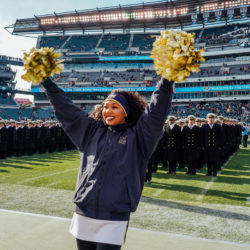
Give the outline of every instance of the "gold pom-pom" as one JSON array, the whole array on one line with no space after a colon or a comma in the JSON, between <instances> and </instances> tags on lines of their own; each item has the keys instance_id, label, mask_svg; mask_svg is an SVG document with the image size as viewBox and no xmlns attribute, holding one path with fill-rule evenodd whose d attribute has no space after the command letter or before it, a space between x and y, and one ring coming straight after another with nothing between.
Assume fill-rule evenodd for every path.
<instances>
[{"instance_id":1,"label":"gold pom-pom","mask_svg":"<svg viewBox=\"0 0 250 250\"><path fill-rule=\"evenodd\" d=\"M161 31L161 36L156 36L156 40L153 44L153 48L151 53L151 57L154 61L154 67L158 75L160 75L166 79L170 81L183 82L190 74L190 72L199 72L200 61L206 61L202 56L203 50L195 51L194 46L194 41L195 33L188 33L184 31L176 31L172 29L170 30Z\"/></svg>"},{"instance_id":2,"label":"gold pom-pom","mask_svg":"<svg viewBox=\"0 0 250 250\"><path fill-rule=\"evenodd\" d=\"M46 47L39 50L38 50L34 48L28 53L24 53L24 68L26 71L26 73L20 77L28 82L32 82L33 84L37 84L44 80L48 77L57 74L61 73L63 69L63 64L60 64L65 60L56 60L62 55L59 53L53 52L54 48L50 48Z\"/></svg>"}]
</instances>

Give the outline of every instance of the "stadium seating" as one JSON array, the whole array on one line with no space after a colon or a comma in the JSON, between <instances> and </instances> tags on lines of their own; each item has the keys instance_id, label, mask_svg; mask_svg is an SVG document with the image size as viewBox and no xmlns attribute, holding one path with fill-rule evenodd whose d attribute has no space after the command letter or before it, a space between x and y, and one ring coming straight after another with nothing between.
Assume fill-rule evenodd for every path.
<instances>
[{"instance_id":1,"label":"stadium seating","mask_svg":"<svg viewBox=\"0 0 250 250\"><path fill-rule=\"evenodd\" d=\"M4 81L2 80L6 80L13 79L13 78L15 75L15 74L11 69L11 68L3 64L0 64L0 84Z\"/></svg>"},{"instance_id":2,"label":"stadium seating","mask_svg":"<svg viewBox=\"0 0 250 250\"><path fill-rule=\"evenodd\" d=\"M107 51L123 51L129 47L129 44L130 34L117 34L119 35L113 34L107 34L105 35L104 35L101 42L99 46L99 48L104 48L106 52Z\"/></svg>"},{"instance_id":3,"label":"stadium seating","mask_svg":"<svg viewBox=\"0 0 250 250\"><path fill-rule=\"evenodd\" d=\"M185 118L189 115L191 114L196 116L197 117L205 118L207 114L212 112L218 115L223 115L223 116L237 119L242 120L246 122L250 122L250 103L249 101L247 102L230 102L224 103L220 102L208 103L189 103L188 105L184 105L172 106L171 108L170 115L174 115L178 117L179 118Z\"/></svg>"},{"instance_id":4,"label":"stadium seating","mask_svg":"<svg viewBox=\"0 0 250 250\"><path fill-rule=\"evenodd\" d=\"M109 68L109 70L98 70L86 72L87 71L79 71L73 70L68 72L64 72L58 76L55 76L53 79L57 82L66 86L70 87L75 86L75 82L78 86L105 86L105 82L108 83L112 83L112 85L124 85L130 86L131 84L142 85L146 85L150 81L155 83L159 78L156 73L153 69L145 69L135 68L138 66L132 67L133 64L130 64L131 68L122 70L114 69ZM201 67L200 72L196 73L197 72L191 73L190 78L207 77L223 76L242 75L246 75L250 74L250 66L246 66L245 64L226 66L228 65L224 64L221 66Z\"/></svg>"},{"instance_id":5,"label":"stadium seating","mask_svg":"<svg viewBox=\"0 0 250 250\"><path fill-rule=\"evenodd\" d=\"M208 45L216 45L230 43L238 43L238 39L241 39L246 37L247 33L249 37L249 30L247 25L241 24L242 25L238 24L236 25L231 25L215 28L213 28L205 29L203 33L202 32L202 36L199 41L200 42L205 42L207 46ZM247 30L243 29L247 27Z\"/></svg>"},{"instance_id":6,"label":"stadium seating","mask_svg":"<svg viewBox=\"0 0 250 250\"><path fill-rule=\"evenodd\" d=\"M32 114L32 110L31 108L27 109L11 108L0 108L0 117L3 119L13 119L19 121L17 120L26 119L30 119Z\"/></svg>"},{"instance_id":7,"label":"stadium seating","mask_svg":"<svg viewBox=\"0 0 250 250\"><path fill-rule=\"evenodd\" d=\"M140 51L151 51L153 43L155 39L154 35L159 35L159 33L135 33L132 38L130 34L113 34L109 33L102 35L93 35L51 36L45 36L41 37L40 43L39 47L53 47L57 49L65 49L71 52L93 52L96 47L104 49L107 52L112 51L110 52L126 51L126 53L132 53L126 50L129 48L134 47L139 48ZM201 43L206 43L207 46L212 45L216 45L232 43L238 43L238 39L245 38L246 36L250 37L248 25L240 24L235 25L230 25L221 27L211 28L207 28L203 30L187 31L190 32L195 32L196 42ZM98 43L101 38L100 45Z\"/></svg>"},{"instance_id":8,"label":"stadium seating","mask_svg":"<svg viewBox=\"0 0 250 250\"><path fill-rule=\"evenodd\" d=\"M12 99L14 98L8 97L1 97L0 95L0 105L4 105L17 106L16 102Z\"/></svg>"},{"instance_id":9,"label":"stadium seating","mask_svg":"<svg viewBox=\"0 0 250 250\"><path fill-rule=\"evenodd\" d=\"M160 34L155 32L149 33L126 33L121 34L115 33L74 35L56 36L44 36L40 38L40 47L54 47L58 49L64 49L65 55L74 58L79 57L79 53L71 53L67 54L67 52L83 52L84 61L78 62L65 63L65 70L59 75L54 76L53 79L60 87L122 87L155 86L160 77L155 72L152 61L121 61L113 62L97 61L97 56L122 55L149 55L155 38L154 36ZM245 79L250 72L249 62L250 58L249 54L240 54L238 55L228 55L224 57L207 57L205 63L202 63L199 73L191 73L188 81L183 83L177 83L175 88L196 87L202 87L250 84L249 80ZM242 45L239 39L250 37L248 24L236 24L219 27L206 27L202 29L195 30L196 40L197 46L205 46L206 51L214 51L232 49L250 46L247 43ZM243 116L237 108L232 105L229 113L225 108L230 103L219 106L210 102L207 104L201 104L199 109L191 103L191 107L184 105L178 106L174 105L174 109L170 112L179 116L194 113L198 116L205 117L208 112L221 112L222 115L238 118ZM209 91L197 93L191 92L179 92L174 95L174 100L181 100L186 101L190 99L196 100L196 104L201 99L231 97L248 95L249 89L240 91ZM73 100L83 101L84 109L88 112L92 109L92 106L84 103L84 100L93 100L100 101L106 96L102 94L69 92L65 94ZM46 108L33 110L30 117L34 119L46 119L54 116L53 110ZM38 101L47 99L44 93L36 93L34 98ZM237 78L234 80L227 80L224 78L210 80L202 78L221 77L225 77L232 76ZM147 99L151 93L143 93ZM245 76L239 79L235 76ZM89 60L84 60L89 56ZM92 56L96 60L94 63ZM249 111L249 103L247 109Z\"/></svg>"},{"instance_id":10,"label":"stadium seating","mask_svg":"<svg viewBox=\"0 0 250 250\"><path fill-rule=\"evenodd\" d=\"M95 35L87 36L89 35L86 35L82 36L73 36L67 41L65 46L62 48L72 52L79 51L83 52L85 51L89 51L93 50L96 46L98 42L101 37L101 35Z\"/></svg>"},{"instance_id":11,"label":"stadium seating","mask_svg":"<svg viewBox=\"0 0 250 250\"><path fill-rule=\"evenodd\" d=\"M41 39L40 44L40 48L43 47L54 47L55 49L59 49L65 42L68 37L69 36L43 36Z\"/></svg>"},{"instance_id":12,"label":"stadium seating","mask_svg":"<svg viewBox=\"0 0 250 250\"><path fill-rule=\"evenodd\" d=\"M55 115L53 110L51 107L47 108L39 108L35 109L29 108L13 108L7 107L1 108L0 106L0 117L3 119L13 119L17 121L20 120L24 120L31 119L33 120L40 119L44 120L49 119L54 119L55 117Z\"/></svg>"},{"instance_id":13,"label":"stadium seating","mask_svg":"<svg viewBox=\"0 0 250 250\"><path fill-rule=\"evenodd\" d=\"M44 120L49 119L54 119L55 117L55 115L53 109L50 107L46 108L38 108L33 111L33 119L40 119Z\"/></svg>"},{"instance_id":14,"label":"stadium seating","mask_svg":"<svg viewBox=\"0 0 250 250\"><path fill-rule=\"evenodd\" d=\"M138 47L140 50L145 51L151 51L152 49L152 45L155 39L154 35L159 35L159 33L155 33L151 34L134 34L133 42L131 47Z\"/></svg>"}]
</instances>

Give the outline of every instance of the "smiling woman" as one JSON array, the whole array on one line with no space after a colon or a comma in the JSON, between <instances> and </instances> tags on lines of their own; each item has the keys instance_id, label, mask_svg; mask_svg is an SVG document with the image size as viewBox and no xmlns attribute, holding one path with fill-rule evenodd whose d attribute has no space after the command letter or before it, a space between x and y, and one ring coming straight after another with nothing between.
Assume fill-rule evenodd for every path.
<instances>
[{"instance_id":1,"label":"smiling woman","mask_svg":"<svg viewBox=\"0 0 250 250\"><path fill-rule=\"evenodd\" d=\"M125 242L126 234L131 212L135 212L140 199L144 183L147 163L163 132L163 126L169 111L173 90L172 83L163 78L157 83L156 90L152 95L151 102L146 106L145 100L137 93L117 90L111 92L103 103L94 108L90 115L75 105L49 77L42 84L60 122L65 131L80 152L80 165L76 187L73 200L76 206L70 229L70 233L77 239L78 249L119 250Z\"/></svg>"},{"instance_id":2,"label":"smiling woman","mask_svg":"<svg viewBox=\"0 0 250 250\"><path fill-rule=\"evenodd\" d=\"M113 126L126 123L125 122L125 118L127 115L124 110L124 109L121 104L113 100L107 100L104 105L102 113L104 121L110 126Z\"/></svg>"},{"instance_id":3,"label":"smiling woman","mask_svg":"<svg viewBox=\"0 0 250 250\"><path fill-rule=\"evenodd\" d=\"M146 106L146 102L142 96L135 92L125 91L113 90L110 94L103 102L102 104L94 107L90 114L91 117L98 121L104 121L108 126L113 126L126 123L126 124L131 126L136 123L139 118L144 111Z\"/></svg>"}]
</instances>

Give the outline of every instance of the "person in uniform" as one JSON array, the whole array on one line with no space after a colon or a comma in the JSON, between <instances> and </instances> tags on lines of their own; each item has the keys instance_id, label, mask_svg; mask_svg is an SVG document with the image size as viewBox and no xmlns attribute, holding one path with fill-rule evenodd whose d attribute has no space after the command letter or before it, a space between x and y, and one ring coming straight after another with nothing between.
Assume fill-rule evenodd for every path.
<instances>
[{"instance_id":1,"label":"person in uniform","mask_svg":"<svg viewBox=\"0 0 250 250\"><path fill-rule=\"evenodd\" d=\"M174 116L169 116L168 119L168 123L164 126L164 130L163 139L165 143L164 143L166 148L164 154L165 161L168 161L169 165L169 167L168 174L172 174L170 173L176 174L176 170L177 162L179 158L179 151L181 144L181 128L174 122L178 119Z\"/></svg>"},{"instance_id":2,"label":"person in uniform","mask_svg":"<svg viewBox=\"0 0 250 250\"><path fill-rule=\"evenodd\" d=\"M7 134L8 132L5 126L5 122L4 120L0 120L0 159L5 159L7 155L7 144L8 136Z\"/></svg>"},{"instance_id":3,"label":"person in uniform","mask_svg":"<svg viewBox=\"0 0 250 250\"><path fill-rule=\"evenodd\" d=\"M152 155L148 162L147 167L145 179L145 183L146 181L149 185L150 183L151 185L152 175L154 171L155 166L154 165L154 156L155 158L154 154L157 152L155 151Z\"/></svg>"},{"instance_id":4,"label":"person in uniform","mask_svg":"<svg viewBox=\"0 0 250 250\"><path fill-rule=\"evenodd\" d=\"M221 153L221 165L224 165L228 159L229 155L230 143L230 136L229 127L226 123L227 118L225 118L222 116L218 116L218 118L221 122L221 124L222 132L224 137L223 139L223 143Z\"/></svg>"},{"instance_id":5,"label":"person in uniform","mask_svg":"<svg viewBox=\"0 0 250 250\"><path fill-rule=\"evenodd\" d=\"M12 156L14 152L14 137L15 121L12 119L8 121L6 121L7 135L8 139L7 148L7 156Z\"/></svg>"},{"instance_id":6,"label":"person in uniform","mask_svg":"<svg viewBox=\"0 0 250 250\"><path fill-rule=\"evenodd\" d=\"M207 176L217 176L218 166L218 164L220 160L220 150L223 144L223 138L222 129L220 125L215 123L215 114L211 113L209 113L208 115L207 113L208 124L204 125L202 131L202 145L204 150L205 160L207 164Z\"/></svg>"},{"instance_id":7,"label":"person in uniform","mask_svg":"<svg viewBox=\"0 0 250 250\"><path fill-rule=\"evenodd\" d=\"M188 119L188 125L184 127L183 132L184 144L185 160L187 164L188 169L186 174L190 174L195 175L197 169L199 157L199 151L201 147L201 141L200 128L195 125L195 116L189 114Z\"/></svg>"},{"instance_id":8,"label":"person in uniform","mask_svg":"<svg viewBox=\"0 0 250 250\"><path fill-rule=\"evenodd\" d=\"M223 146L225 143L225 137L222 127L222 121L219 119L215 119L214 123L220 125L221 129L222 136L221 137L223 141L222 140L221 147L220 146L218 150L219 150L219 156L218 167L218 171L221 171L222 170L223 162Z\"/></svg>"},{"instance_id":9,"label":"person in uniform","mask_svg":"<svg viewBox=\"0 0 250 250\"><path fill-rule=\"evenodd\" d=\"M55 152L56 142L56 130L55 123L54 121L50 121L49 123L49 127L50 133L49 131L50 137L50 143L49 145L48 152L51 153Z\"/></svg>"},{"instance_id":10,"label":"person in uniform","mask_svg":"<svg viewBox=\"0 0 250 250\"><path fill-rule=\"evenodd\" d=\"M183 124L185 124L184 119L180 119L177 124L179 125L181 129L180 144L179 154L178 163L178 168L185 168L185 154L183 145L184 145L183 133L183 129L185 125Z\"/></svg>"},{"instance_id":11,"label":"person in uniform","mask_svg":"<svg viewBox=\"0 0 250 250\"><path fill-rule=\"evenodd\" d=\"M197 165L197 169L201 170L203 168L204 162L204 152L201 146L199 152L199 157ZM196 126L200 128L200 133L202 133L202 119L200 118L196 118L195 122Z\"/></svg>"},{"instance_id":12,"label":"person in uniform","mask_svg":"<svg viewBox=\"0 0 250 250\"><path fill-rule=\"evenodd\" d=\"M36 136L36 144L37 152L40 154L44 153L45 149L44 150L45 146L45 138L46 136L45 131L42 120L38 120L37 123L36 131L37 129Z\"/></svg>"},{"instance_id":13,"label":"person in uniform","mask_svg":"<svg viewBox=\"0 0 250 250\"><path fill-rule=\"evenodd\" d=\"M33 155L35 146L34 143L35 143L34 140L35 140L34 133L33 122L30 120L28 120L28 125L25 131L25 139L26 147L26 151L28 155Z\"/></svg>"},{"instance_id":14,"label":"person in uniform","mask_svg":"<svg viewBox=\"0 0 250 250\"><path fill-rule=\"evenodd\" d=\"M242 126L240 125L238 120L236 119L235 118L235 123L236 129L237 133L236 131L237 137L237 151L239 150L242 139Z\"/></svg>"},{"instance_id":15,"label":"person in uniform","mask_svg":"<svg viewBox=\"0 0 250 250\"><path fill-rule=\"evenodd\" d=\"M22 155L22 148L23 144L22 146L23 140L23 132L21 127L20 126L21 122L18 121L14 124L16 124L14 132L14 144L16 157L18 157Z\"/></svg>"},{"instance_id":16,"label":"person in uniform","mask_svg":"<svg viewBox=\"0 0 250 250\"><path fill-rule=\"evenodd\" d=\"M50 131L51 131L49 127L50 125L50 121L48 120L44 122L45 132L46 130L45 135L46 133L45 140L45 152L48 152L50 147L50 138L51 140Z\"/></svg>"},{"instance_id":17,"label":"person in uniform","mask_svg":"<svg viewBox=\"0 0 250 250\"><path fill-rule=\"evenodd\" d=\"M20 128L22 132L22 141L20 142L21 146L21 156L25 154L25 122L26 121L22 120L20 122Z\"/></svg>"},{"instance_id":18,"label":"person in uniform","mask_svg":"<svg viewBox=\"0 0 250 250\"><path fill-rule=\"evenodd\" d=\"M205 118L201 118L201 123L202 127L203 125L207 124L207 120Z\"/></svg>"},{"instance_id":19,"label":"person in uniform","mask_svg":"<svg viewBox=\"0 0 250 250\"><path fill-rule=\"evenodd\" d=\"M168 120L166 120L163 127L163 134L162 138L161 138L159 143L160 143L161 152L162 158L161 156L162 160L162 169L168 169L169 166L168 163L165 153L165 152L167 148L166 144L166 140L164 138L164 134L165 128L168 124Z\"/></svg>"}]
</instances>

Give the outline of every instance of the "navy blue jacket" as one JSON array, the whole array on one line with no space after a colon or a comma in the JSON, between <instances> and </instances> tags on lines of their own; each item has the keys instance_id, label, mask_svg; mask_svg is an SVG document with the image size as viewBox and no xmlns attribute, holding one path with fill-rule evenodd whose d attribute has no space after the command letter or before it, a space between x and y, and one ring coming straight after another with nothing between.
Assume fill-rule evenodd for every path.
<instances>
[{"instance_id":1,"label":"navy blue jacket","mask_svg":"<svg viewBox=\"0 0 250 250\"><path fill-rule=\"evenodd\" d=\"M135 125L131 126L124 124L111 127L106 125L102 122L90 118L87 113L75 105L55 83L49 79L42 83L46 90L46 93L55 111L56 116L65 131L80 152L80 166L73 201L76 205L76 212L85 216L97 219L112 220L128 220L131 212L135 211L138 205L141 195L144 183L147 164L163 132L163 126L169 111L172 97L172 82L162 79L158 82L156 91L152 95L150 103Z\"/></svg>"}]
</instances>

